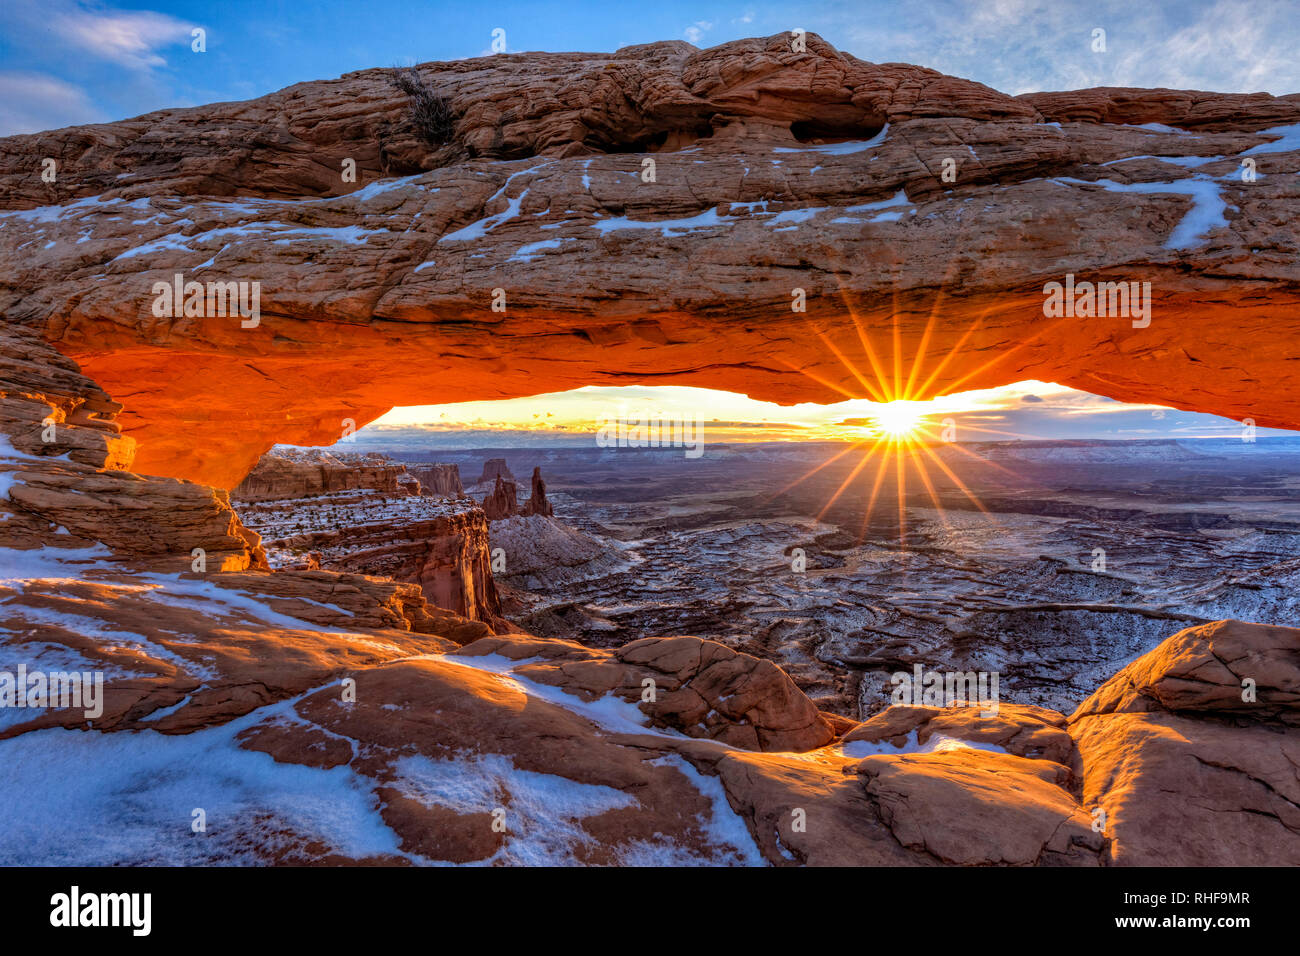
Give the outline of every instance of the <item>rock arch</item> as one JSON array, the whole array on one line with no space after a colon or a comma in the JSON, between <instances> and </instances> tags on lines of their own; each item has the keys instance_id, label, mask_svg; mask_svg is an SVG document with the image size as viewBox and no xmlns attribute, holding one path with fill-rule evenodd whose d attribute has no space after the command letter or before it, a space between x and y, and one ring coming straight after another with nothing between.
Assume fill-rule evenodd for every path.
<instances>
[{"instance_id":1,"label":"rock arch","mask_svg":"<svg viewBox=\"0 0 1300 956\"><path fill-rule=\"evenodd\" d=\"M40 333L125 406L120 423L139 441L138 470L232 488L274 441L328 444L395 405L520 396L592 384L675 383L726 389L781 403L934 394L1039 377L1112 397L1252 419L1260 426L1300 427L1295 347L1300 329L1300 270L1295 223L1300 98L1153 90L1090 90L1014 97L921 67L864 63L811 36L807 53L793 53L783 35L700 50L676 41L603 54L526 54L420 67L456 107L457 141L436 154L398 143L407 105L381 69L296 86L263 98L3 140L1 256L8 265L0 306L9 321ZM236 316L152 316L151 285L175 278L259 283L260 321L249 329ZM1043 286L1067 279L1151 283L1150 324L1124 317L1045 318ZM591 146L616 128L625 147L671 135L679 149L657 153L655 182L643 180L641 155ZM419 174L382 180L373 154L379 136ZM29 174L47 154L64 157L56 184ZM343 157L357 159L358 182L344 184L337 171ZM704 128L713 134L682 147L676 131ZM1242 179L1245 158L1263 175ZM791 310L800 289L807 311Z\"/></svg>"}]
</instances>

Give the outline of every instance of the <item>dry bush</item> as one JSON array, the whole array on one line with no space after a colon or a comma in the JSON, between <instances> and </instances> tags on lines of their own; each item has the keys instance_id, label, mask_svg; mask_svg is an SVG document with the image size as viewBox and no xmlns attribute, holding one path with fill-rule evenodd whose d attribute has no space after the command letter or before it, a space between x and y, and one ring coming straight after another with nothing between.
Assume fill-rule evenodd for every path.
<instances>
[{"instance_id":1,"label":"dry bush","mask_svg":"<svg viewBox=\"0 0 1300 956\"><path fill-rule=\"evenodd\" d=\"M448 99L433 89L414 67L394 68L393 83L411 99L411 120L418 135L431 145L440 146L452 141L455 125L455 114Z\"/></svg>"}]
</instances>

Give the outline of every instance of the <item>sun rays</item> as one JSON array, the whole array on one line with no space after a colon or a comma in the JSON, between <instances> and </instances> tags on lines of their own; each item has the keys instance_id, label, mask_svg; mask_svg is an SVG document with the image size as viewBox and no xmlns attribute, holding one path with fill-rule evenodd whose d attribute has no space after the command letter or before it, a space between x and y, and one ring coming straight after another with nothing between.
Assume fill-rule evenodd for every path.
<instances>
[{"instance_id":1,"label":"sun rays","mask_svg":"<svg viewBox=\"0 0 1300 956\"><path fill-rule=\"evenodd\" d=\"M908 438L918 432L926 420L925 413L917 404L903 400L896 400L881 405L873 417L878 428L882 432L896 439Z\"/></svg>"},{"instance_id":2,"label":"sun rays","mask_svg":"<svg viewBox=\"0 0 1300 956\"><path fill-rule=\"evenodd\" d=\"M945 497L951 502L954 493L963 500L960 510L976 509L990 521L997 519L952 466L955 456L963 456L1008 475L1007 470L957 443L958 422L951 415L939 419L930 400L938 389L947 395L980 378L1052 331L1057 323L1045 323L1039 332L969 368L950 369L957 357L975 349L971 341L985 327L992 305L976 316L943 354L930 354L945 295L941 290L931 302L920 335L905 335L900 320L909 309L900 299L898 281L894 285L890 327L872 332L855 306L843 280L839 279L841 300L856 333L856 341L846 346L805 318L811 334L862 390L857 395L833 379L842 377L799 368L806 377L843 396L874 403L862 417L841 422L852 440L848 447L806 472L782 491L787 492L847 457L848 469L816 515L820 521L853 490L864 498L857 541L864 541L891 480L895 505L890 509L900 549L908 550L908 481L914 479L946 528L951 528ZM962 432L992 439L1025 437L966 421L960 425ZM904 342L916 341L909 351Z\"/></svg>"}]
</instances>

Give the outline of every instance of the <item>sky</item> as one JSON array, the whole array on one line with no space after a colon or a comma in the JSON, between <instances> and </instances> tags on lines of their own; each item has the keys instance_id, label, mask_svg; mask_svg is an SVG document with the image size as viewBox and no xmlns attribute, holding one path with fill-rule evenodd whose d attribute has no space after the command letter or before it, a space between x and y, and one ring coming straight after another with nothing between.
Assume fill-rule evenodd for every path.
<instances>
[{"instance_id":1,"label":"sky","mask_svg":"<svg viewBox=\"0 0 1300 956\"><path fill-rule=\"evenodd\" d=\"M3 0L0 4L0 136L126 118L161 108L252 98L296 83L368 68L491 55L495 30L504 31L505 51L610 51L633 44L680 38L703 48L738 38L804 29L867 61L917 63L1014 93L1099 86L1134 86L1284 94L1300 91L1300 0L936 0L782 3L655 0L651 3L563 2L413 2L409 0L360 0L96 3L79 0ZM871 402L783 408L728 394L682 388L584 389L562 396L394 410L369 429L422 427L431 434L461 430L534 443L590 431L601 416L669 415L704 410L715 440L852 437L856 426L842 424L871 417ZM1241 425L1223 419L1121 403L1044 383L1019 383L992 392L953 397L925 410L932 424L951 416L969 441L1002 437L1184 437L1238 434ZM194 30L203 30L203 52L195 52ZM1097 30L1105 30L1105 51L1096 50Z\"/></svg>"},{"instance_id":2,"label":"sky","mask_svg":"<svg viewBox=\"0 0 1300 956\"><path fill-rule=\"evenodd\" d=\"M881 407L867 400L785 406L751 400L744 395L682 386L631 386L614 388L592 387L522 399L397 408L356 433L355 440L364 444L448 448L589 444L603 423L621 421L690 422L706 443L791 440L856 441L879 434ZM1128 404L1046 382L1026 381L999 388L959 393L926 402L890 403L903 406L902 422L916 439L966 442L1047 439L1185 439L1296 436L1294 432L1257 427L1248 431L1243 422L1153 405ZM883 415L897 420L898 412L891 407Z\"/></svg>"},{"instance_id":3,"label":"sky","mask_svg":"<svg viewBox=\"0 0 1300 956\"><path fill-rule=\"evenodd\" d=\"M565 0L558 2L446 2L442 0L362 0L94 3L77 0L5 0L0 5L0 135L127 118L157 109L255 97L301 81L330 78L358 69L489 55L494 29L505 30L506 51L613 51L621 46L679 38L704 47L747 36L765 36L797 28L819 33L839 48L871 62L911 62L982 82L1010 94L1105 85L1284 93L1300 92L1300 6L1293 0L1045 0L935 0L781 3L656 0L637 4ZM206 53L192 52L194 28L206 30ZM1093 52L1093 31L1106 30L1106 52Z\"/></svg>"}]
</instances>

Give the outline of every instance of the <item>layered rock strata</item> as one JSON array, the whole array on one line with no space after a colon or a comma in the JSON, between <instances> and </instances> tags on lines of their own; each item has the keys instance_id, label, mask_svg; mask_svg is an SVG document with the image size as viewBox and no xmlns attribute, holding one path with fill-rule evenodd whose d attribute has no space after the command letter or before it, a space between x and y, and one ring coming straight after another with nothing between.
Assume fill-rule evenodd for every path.
<instances>
[{"instance_id":1,"label":"layered rock strata","mask_svg":"<svg viewBox=\"0 0 1300 956\"><path fill-rule=\"evenodd\" d=\"M464 494L458 465L453 464L437 463L426 465L407 463L406 469L409 474L419 481L422 494L440 497L459 497Z\"/></svg>"},{"instance_id":2,"label":"layered rock strata","mask_svg":"<svg viewBox=\"0 0 1300 956\"><path fill-rule=\"evenodd\" d=\"M492 492L483 499L482 507L488 521L495 521L517 515L519 511L516 486L513 481L506 481L497 475Z\"/></svg>"},{"instance_id":3,"label":"layered rock strata","mask_svg":"<svg viewBox=\"0 0 1300 956\"><path fill-rule=\"evenodd\" d=\"M232 498L242 501L259 501L296 498L359 489L367 489L391 495L420 493L420 482L411 483L406 467L379 455L354 455L341 457L327 452L315 451L308 453L270 453L263 455L256 466L231 492Z\"/></svg>"},{"instance_id":4,"label":"layered rock strata","mask_svg":"<svg viewBox=\"0 0 1300 956\"><path fill-rule=\"evenodd\" d=\"M242 519L261 534L272 567L304 566L379 576L420 585L428 603L472 620L486 622L495 629L506 629L491 569L487 521L483 512L465 500L436 500L426 496L391 496L365 489L306 498L291 498L255 503L237 502Z\"/></svg>"},{"instance_id":5,"label":"layered rock strata","mask_svg":"<svg viewBox=\"0 0 1300 956\"><path fill-rule=\"evenodd\" d=\"M486 460L477 484L494 482L500 479L507 482L514 483L515 479L504 458L495 458Z\"/></svg>"}]
</instances>

